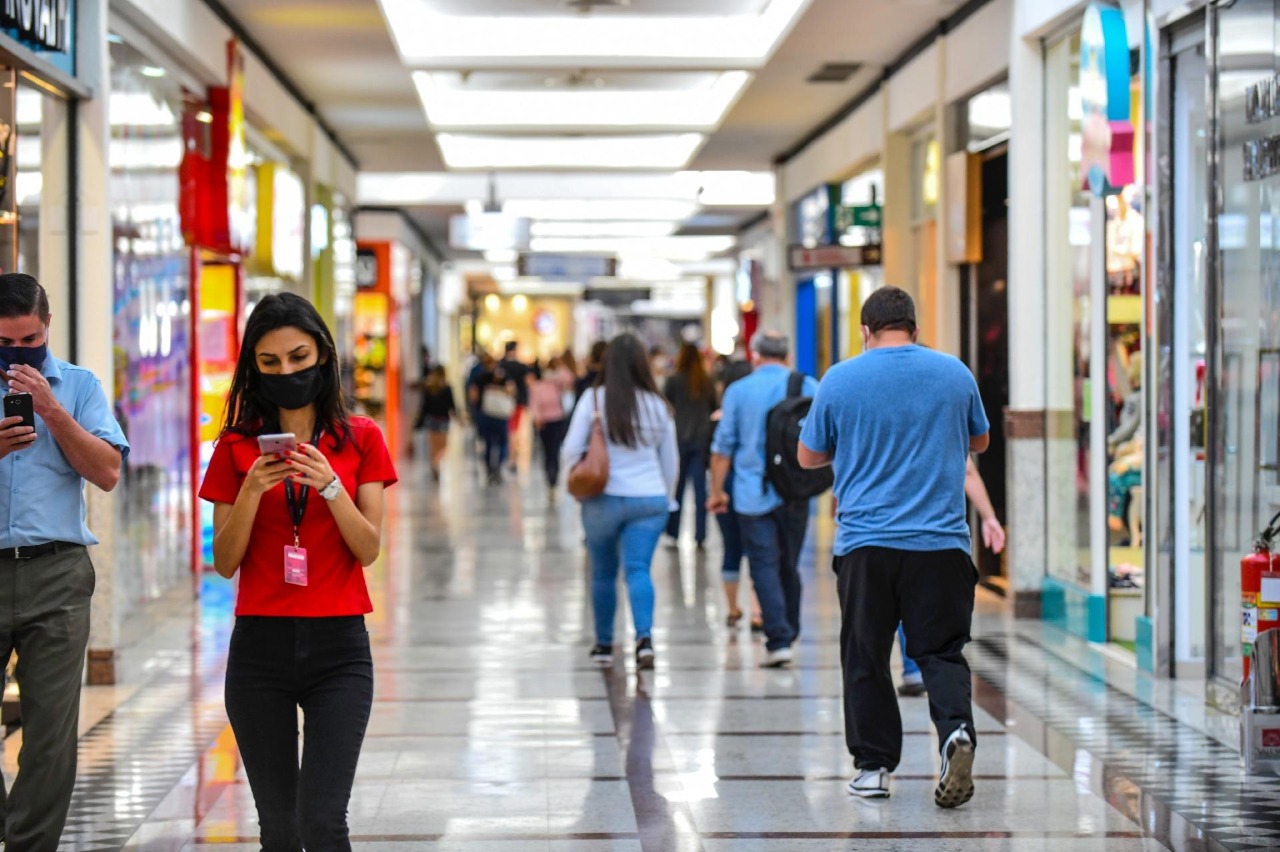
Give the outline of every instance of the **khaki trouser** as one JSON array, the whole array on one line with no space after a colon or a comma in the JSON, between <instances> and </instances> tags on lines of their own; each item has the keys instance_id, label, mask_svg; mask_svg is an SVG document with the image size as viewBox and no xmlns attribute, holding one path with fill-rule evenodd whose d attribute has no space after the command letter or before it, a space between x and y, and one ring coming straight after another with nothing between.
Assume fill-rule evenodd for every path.
<instances>
[{"instance_id":1,"label":"khaki trouser","mask_svg":"<svg viewBox=\"0 0 1280 852\"><path fill-rule=\"evenodd\" d=\"M84 547L69 547L65 550L26 561L0 557L0 674L14 651L18 654L16 676L20 686L23 742L18 758L19 770L8 796L0 785L0 825L4 826L7 852L55 852L64 827L76 778L79 703L90 621L90 600L96 583L93 566Z\"/></svg>"}]
</instances>

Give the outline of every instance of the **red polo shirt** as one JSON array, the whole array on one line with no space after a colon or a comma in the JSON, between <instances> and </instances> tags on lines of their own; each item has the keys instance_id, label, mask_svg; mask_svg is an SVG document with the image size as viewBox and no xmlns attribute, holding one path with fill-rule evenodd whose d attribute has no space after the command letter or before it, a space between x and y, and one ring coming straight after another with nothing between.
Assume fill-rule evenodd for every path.
<instances>
[{"instance_id":1,"label":"red polo shirt","mask_svg":"<svg viewBox=\"0 0 1280 852\"><path fill-rule=\"evenodd\" d=\"M293 544L293 526L282 483L263 494L240 569L236 615L306 617L358 615L373 611L362 566L348 547L326 502L314 490L309 496L299 532L300 543L308 552L308 586L288 585L284 579L284 548ZM398 478L380 428L369 418L352 416L350 437L339 449L328 434L320 438L320 449L354 501L358 485L376 481L390 487ZM226 432L216 444L199 496L209 502L235 504L248 471L260 454L256 437Z\"/></svg>"}]
</instances>

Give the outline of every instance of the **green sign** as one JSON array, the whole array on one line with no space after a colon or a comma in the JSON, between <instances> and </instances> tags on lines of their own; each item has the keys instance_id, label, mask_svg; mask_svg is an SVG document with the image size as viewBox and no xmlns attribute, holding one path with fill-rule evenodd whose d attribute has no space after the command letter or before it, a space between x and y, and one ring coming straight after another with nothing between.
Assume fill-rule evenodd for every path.
<instances>
[{"instance_id":1,"label":"green sign","mask_svg":"<svg viewBox=\"0 0 1280 852\"><path fill-rule=\"evenodd\" d=\"M883 217L883 210L881 205L859 205L857 206L842 206L837 213L837 227L839 231L844 231L852 227L858 227L878 229L882 227Z\"/></svg>"}]
</instances>

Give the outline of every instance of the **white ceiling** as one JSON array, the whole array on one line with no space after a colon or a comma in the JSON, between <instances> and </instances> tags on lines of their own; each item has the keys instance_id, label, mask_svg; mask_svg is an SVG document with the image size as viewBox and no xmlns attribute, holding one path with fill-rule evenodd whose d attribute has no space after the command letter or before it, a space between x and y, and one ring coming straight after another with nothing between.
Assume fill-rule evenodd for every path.
<instances>
[{"instance_id":1,"label":"white ceiling","mask_svg":"<svg viewBox=\"0 0 1280 852\"><path fill-rule=\"evenodd\" d=\"M224 0L225 5L307 96L360 162L361 172L442 172L446 170L410 73L402 61L378 0ZM963 0L812 0L771 56L756 70L737 100L687 166L699 170L769 170L774 159L874 81L890 61L959 6ZM468 67L464 57L447 70L432 71L432 80L446 87L481 92L616 92L621 99L636 91L663 92L708 86L718 75L693 63L670 62L666 68L642 62L632 67L578 68L560 58L555 61L522 60L517 68ZM767 0L634 0L614 8L602 8L579 15L562 0L417 0L421 9L434 15L588 19L630 19L759 15L769 6ZM809 83L806 79L827 62L862 63L865 67L843 83ZM446 215L459 209L451 205L412 208L415 216L441 243ZM728 226L732 230L756 210L713 211L688 225ZM522 128L520 134L563 132Z\"/></svg>"}]
</instances>

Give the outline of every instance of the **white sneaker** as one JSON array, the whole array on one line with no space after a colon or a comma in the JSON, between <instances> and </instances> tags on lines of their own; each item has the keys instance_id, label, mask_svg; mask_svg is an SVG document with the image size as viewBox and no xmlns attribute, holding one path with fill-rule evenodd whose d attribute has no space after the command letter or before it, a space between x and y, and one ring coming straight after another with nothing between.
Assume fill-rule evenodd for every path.
<instances>
[{"instance_id":1,"label":"white sneaker","mask_svg":"<svg viewBox=\"0 0 1280 852\"><path fill-rule=\"evenodd\" d=\"M790 666L794 658L790 646L768 651L762 666L766 668L781 668Z\"/></svg>"},{"instance_id":2,"label":"white sneaker","mask_svg":"<svg viewBox=\"0 0 1280 852\"><path fill-rule=\"evenodd\" d=\"M890 797L889 786L890 773L886 769L868 769L861 772L847 784L847 793L862 798L886 798Z\"/></svg>"},{"instance_id":3,"label":"white sneaker","mask_svg":"<svg viewBox=\"0 0 1280 852\"><path fill-rule=\"evenodd\" d=\"M671 550L676 550L680 546L677 538L665 535L663 537L663 543L665 548Z\"/></svg>"},{"instance_id":4,"label":"white sneaker","mask_svg":"<svg viewBox=\"0 0 1280 852\"><path fill-rule=\"evenodd\" d=\"M942 747L942 768L939 782L935 791L935 804L942 808L954 808L969 801L974 794L974 786L972 776L975 746L966 728L962 726L950 735Z\"/></svg>"}]
</instances>

